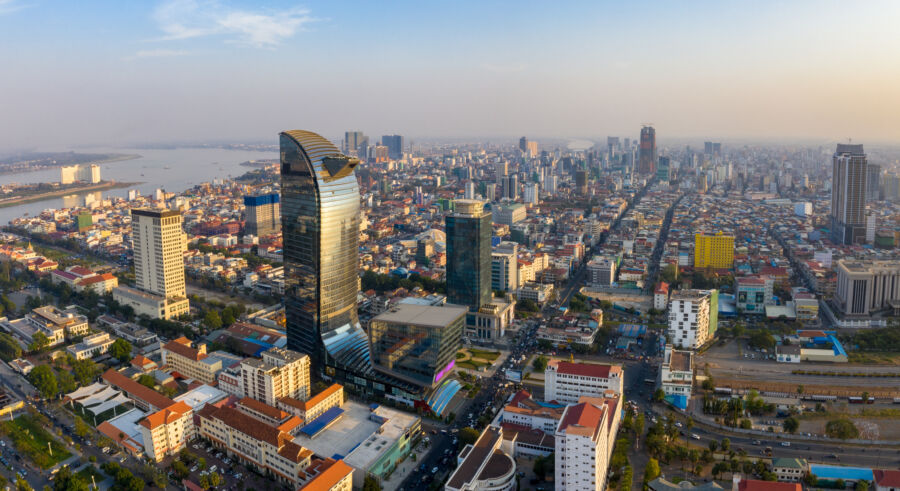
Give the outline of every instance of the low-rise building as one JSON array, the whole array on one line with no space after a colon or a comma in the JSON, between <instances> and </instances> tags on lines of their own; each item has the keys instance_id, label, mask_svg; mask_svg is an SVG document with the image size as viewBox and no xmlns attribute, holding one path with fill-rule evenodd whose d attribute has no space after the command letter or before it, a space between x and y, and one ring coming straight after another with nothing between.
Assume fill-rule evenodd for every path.
<instances>
[{"instance_id":1,"label":"low-rise building","mask_svg":"<svg viewBox=\"0 0 900 491\"><path fill-rule=\"evenodd\" d=\"M551 284L544 284L529 282L519 287L515 292L518 300L529 300L533 301L539 305L542 305L552 297L554 290L554 286Z\"/></svg>"},{"instance_id":2,"label":"low-rise building","mask_svg":"<svg viewBox=\"0 0 900 491\"><path fill-rule=\"evenodd\" d=\"M457 466L455 470L450 476L444 489L448 491L504 491L516 489L516 464L511 455L512 451L504 439L502 429L488 426L475 443L466 445L457 457Z\"/></svg>"},{"instance_id":3,"label":"low-rise building","mask_svg":"<svg viewBox=\"0 0 900 491\"><path fill-rule=\"evenodd\" d=\"M873 482L876 491L900 491L900 470L885 470L877 469L873 471Z\"/></svg>"},{"instance_id":4,"label":"low-rise building","mask_svg":"<svg viewBox=\"0 0 900 491\"><path fill-rule=\"evenodd\" d=\"M329 458L324 460L316 461L308 468L306 472L308 479L299 491L352 491L353 481L353 468L349 466L341 460L336 460Z\"/></svg>"},{"instance_id":5,"label":"low-rise building","mask_svg":"<svg viewBox=\"0 0 900 491\"><path fill-rule=\"evenodd\" d=\"M240 359L224 352L207 353L205 343L199 343L196 348L192 347L190 341L185 337L181 337L165 344L162 348L162 364L178 372L182 375L209 384L214 382L218 373L225 368L240 361Z\"/></svg>"},{"instance_id":6,"label":"low-rise building","mask_svg":"<svg viewBox=\"0 0 900 491\"><path fill-rule=\"evenodd\" d=\"M687 401L691 398L693 379L693 354L691 351L675 350L671 344L666 344L663 358L659 373L659 384L666 396L672 396L679 400Z\"/></svg>"},{"instance_id":7,"label":"low-rise building","mask_svg":"<svg viewBox=\"0 0 900 491\"><path fill-rule=\"evenodd\" d=\"M81 342L69 346L65 349L77 360L93 358L99 356L107 352L109 348L114 342L108 333L103 332L85 336Z\"/></svg>"},{"instance_id":8,"label":"low-rise building","mask_svg":"<svg viewBox=\"0 0 900 491\"><path fill-rule=\"evenodd\" d=\"M531 429L537 429L553 434L565 410L565 404L558 404L540 403L532 399L531 394L523 389L515 394L501 412L501 422L517 425Z\"/></svg>"},{"instance_id":9,"label":"low-rise building","mask_svg":"<svg viewBox=\"0 0 900 491\"><path fill-rule=\"evenodd\" d=\"M584 396L601 397L609 391L619 395L623 394L624 374L623 368L617 365L577 363L555 360L551 360L545 370L545 401L555 401L560 403L575 404Z\"/></svg>"},{"instance_id":10,"label":"low-rise building","mask_svg":"<svg viewBox=\"0 0 900 491\"><path fill-rule=\"evenodd\" d=\"M289 397L280 397L276 402L276 407L282 410L299 417L302 421L307 422L314 420L321 415L330 409L335 407L340 408L345 402L343 386L339 384L333 384L321 392L305 401Z\"/></svg>"},{"instance_id":11,"label":"low-rise building","mask_svg":"<svg viewBox=\"0 0 900 491\"><path fill-rule=\"evenodd\" d=\"M782 482L800 482L807 473L809 469L808 463L805 459L793 458L777 458L772 460L772 472L774 472L778 480Z\"/></svg>"}]
</instances>

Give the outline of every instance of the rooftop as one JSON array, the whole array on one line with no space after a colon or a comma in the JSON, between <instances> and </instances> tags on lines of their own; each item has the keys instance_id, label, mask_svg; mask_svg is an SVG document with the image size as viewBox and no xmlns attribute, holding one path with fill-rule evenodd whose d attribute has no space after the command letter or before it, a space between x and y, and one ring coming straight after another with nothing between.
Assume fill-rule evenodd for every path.
<instances>
[{"instance_id":1,"label":"rooftop","mask_svg":"<svg viewBox=\"0 0 900 491\"><path fill-rule=\"evenodd\" d=\"M620 376L622 372L621 366L616 365L602 364L575 363L571 362L552 360L548 365L548 369L555 369L556 372L562 374L600 378L608 378L611 376Z\"/></svg>"},{"instance_id":2,"label":"rooftop","mask_svg":"<svg viewBox=\"0 0 900 491\"><path fill-rule=\"evenodd\" d=\"M174 404L173 400L129 378L113 369L108 369L102 376L103 380L127 393L129 397L137 398L158 409L166 408Z\"/></svg>"},{"instance_id":3,"label":"rooftop","mask_svg":"<svg viewBox=\"0 0 900 491\"><path fill-rule=\"evenodd\" d=\"M324 469L316 476L300 489L302 491L330 491L334 486L348 475L352 475L353 469L341 460L337 460L323 465Z\"/></svg>"},{"instance_id":4,"label":"rooftop","mask_svg":"<svg viewBox=\"0 0 900 491\"><path fill-rule=\"evenodd\" d=\"M474 481L477 477L476 473L480 470L485 462L493 452L497 445L497 441L502 438L502 429L488 426L483 432L467 454L462 462L459 466L453 473L447 483L447 487L461 489L465 485Z\"/></svg>"},{"instance_id":5,"label":"rooftop","mask_svg":"<svg viewBox=\"0 0 900 491\"><path fill-rule=\"evenodd\" d=\"M441 328L451 324L458 319L464 316L467 310L465 307L452 305L440 306L435 306L412 304L407 304L398 304L392 309L382 313L375 317L372 321L378 321L402 324L407 324L425 327L430 327Z\"/></svg>"}]
</instances>

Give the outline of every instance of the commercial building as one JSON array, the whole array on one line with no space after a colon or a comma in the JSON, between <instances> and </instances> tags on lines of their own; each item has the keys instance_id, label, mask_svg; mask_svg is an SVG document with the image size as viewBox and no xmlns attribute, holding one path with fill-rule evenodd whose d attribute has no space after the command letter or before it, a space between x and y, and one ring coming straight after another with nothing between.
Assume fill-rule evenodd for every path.
<instances>
[{"instance_id":1,"label":"commercial building","mask_svg":"<svg viewBox=\"0 0 900 491\"><path fill-rule=\"evenodd\" d=\"M304 471L310 466L313 453L294 442L290 434L234 408L207 405L198 412L200 424L199 435L212 443L213 446L226 451L228 455L236 457L239 461L280 482L297 488L305 479Z\"/></svg>"},{"instance_id":2,"label":"commercial building","mask_svg":"<svg viewBox=\"0 0 900 491\"><path fill-rule=\"evenodd\" d=\"M138 423L140 427L145 454L151 461L160 462L167 456L175 454L186 447L187 442L193 439L197 435L193 419L193 409L184 402L177 402L167 407L149 415Z\"/></svg>"},{"instance_id":3,"label":"commercial building","mask_svg":"<svg viewBox=\"0 0 900 491\"><path fill-rule=\"evenodd\" d=\"M568 406L555 432L555 490L560 491L590 490L601 491L606 489L607 472L621 418L620 397L585 397L576 404Z\"/></svg>"},{"instance_id":4,"label":"commercial building","mask_svg":"<svg viewBox=\"0 0 900 491\"><path fill-rule=\"evenodd\" d=\"M315 462L307 469L306 474L310 476L309 480L301 487L299 491L352 491L354 470L342 460L336 460L329 458L323 461Z\"/></svg>"},{"instance_id":5,"label":"commercial building","mask_svg":"<svg viewBox=\"0 0 900 491\"><path fill-rule=\"evenodd\" d=\"M280 397L276 402L275 407L298 417L305 423L312 422L332 408L339 408L343 406L346 401L343 388L340 384L333 384L316 395L306 400L302 400L290 397Z\"/></svg>"},{"instance_id":6,"label":"commercial building","mask_svg":"<svg viewBox=\"0 0 900 491\"><path fill-rule=\"evenodd\" d=\"M114 341L108 333L102 332L84 337L81 342L69 346L65 349L77 360L90 359L106 353Z\"/></svg>"},{"instance_id":7,"label":"commercial building","mask_svg":"<svg viewBox=\"0 0 900 491\"><path fill-rule=\"evenodd\" d=\"M34 309L22 319L3 322L3 327L8 331L15 334L29 345L33 340L33 336L39 332L47 337L49 347L61 344L67 339L88 335L89 330L88 319L84 316L68 311L62 311L53 306L45 306Z\"/></svg>"},{"instance_id":8,"label":"commercial building","mask_svg":"<svg viewBox=\"0 0 900 491\"><path fill-rule=\"evenodd\" d=\"M383 375L373 370L370 363L368 339L359 322L357 310L360 216L359 186L354 171L360 160L342 155L332 143L318 134L301 130L280 133L282 194L282 221L287 348L309 354L313 368L327 380L338 379L347 389L363 394L395 394L404 398L416 386ZM490 234L490 219L486 232Z\"/></svg>"},{"instance_id":9,"label":"commercial building","mask_svg":"<svg viewBox=\"0 0 900 491\"><path fill-rule=\"evenodd\" d=\"M403 136L399 135L383 135L381 141L383 146L387 148L388 152L388 157L392 160L398 160L403 158L404 142Z\"/></svg>"},{"instance_id":10,"label":"commercial building","mask_svg":"<svg viewBox=\"0 0 900 491\"><path fill-rule=\"evenodd\" d=\"M623 393L624 375L623 367L617 365L577 363L555 360L550 360L545 370L545 401L569 404L576 404L582 396L601 397L610 392L621 395Z\"/></svg>"},{"instance_id":11,"label":"commercial building","mask_svg":"<svg viewBox=\"0 0 900 491\"><path fill-rule=\"evenodd\" d=\"M345 133L343 150L345 154L357 156L362 159L367 158L368 142L368 138L362 131L349 131Z\"/></svg>"},{"instance_id":12,"label":"commercial building","mask_svg":"<svg viewBox=\"0 0 900 491\"><path fill-rule=\"evenodd\" d=\"M834 303L841 313L847 316L867 316L885 311L890 309L895 310L900 307L900 261L861 261L839 260L836 265L835 269L837 273L837 284L834 297Z\"/></svg>"},{"instance_id":13,"label":"commercial building","mask_svg":"<svg viewBox=\"0 0 900 491\"><path fill-rule=\"evenodd\" d=\"M591 286L600 287L606 287L611 285L615 282L616 270L616 262L614 258L597 256L588 263L589 282Z\"/></svg>"},{"instance_id":14,"label":"commercial building","mask_svg":"<svg viewBox=\"0 0 900 491\"><path fill-rule=\"evenodd\" d=\"M527 218L527 209L525 205L520 203L514 203L506 205L495 205L491 212L494 223L496 223L511 226Z\"/></svg>"},{"instance_id":15,"label":"commercial building","mask_svg":"<svg viewBox=\"0 0 900 491\"><path fill-rule=\"evenodd\" d=\"M651 126L644 126L641 130L640 135L639 160L636 172L643 175L650 175L655 173L658 159L657 149L655 137L655 129Z\"/></svg>"},{"instance_id":16,"label":"commercial building","mask_svg":"<svg viewBox=\"0 0 900 491\"><path fill-rule=\"evenodd\" d=\"M808 463L805 459L793 458L777 458L772 460L772 472L776 475L778 482L801 482L810 469Z\"/></svg>"},{"instance_id":17,"label":"commercial building","mask_svg":"<svg viewBox=\"0 0 900 491\"><path fill-rule=\"evenodd\" d=\"M186 293L183 257L185 246L185 235L182 228L182 215L179 210L133 209L131 213L132 219L132 237L136 283L137 289L123 286L116 287L113 291L114 298L120 303L132 306L138 315L146 315L153 318L172 319L189 313L189 304Z\"/></svg>"},{"instance_id":18,"label":"commercial building","mask_svg":"<svg viewBox=\"0 0 900 491\"><path fill-rule=\"evenodd\" d=\"M505 241L494 247L491 253L491 285L493 290L498 291L513 292L519 287L519 280L518 276L519 270L518 264L517 243Z\"/></svg>"},{"instance_id":19,"label":"commercial building","mask_svg":"<svg viewBox=\"0 0 900 491\"><path fill-rule=\"evenodd\" d=\"M390 310L382 313L371 320L368 328L370 352L373 366L377 370L429 389L433 388L446 376L451 374L455 363L455 356L460 346L467 311L465 307L451 305L443 306L432 306L408 304L399 304Z\"/></svg>"},{"instance_id":20,"label":"commercial building","mask_svg":"<svg viewBox=\"0 0 900 491\"><path fill-rule=\"evenodd\" d=\"M224 352L207 353L206 344L200 343L194 348L186 337L181 337L164 344L161 350L162 364L187 377L195 379L206 384L210 384L214 382L218 373L229 366L240 362L240 358Z\"/></svg>"},{"instance_id":21,"label":"commercial building","mask_svg":"<svg viewBox=\"0 0 900 491\"><path fill-rule=\"evenodd\" d=\"M516 464L512 456L512 451L507 440L503 439L503 429L489 426L484 431L475 443L466 445L458 455L456 469L450 476L444 488L448 491L506 491L516 489Z\"/></svg>"},{"instance_id":22,"label":"commercial building","mask_svg":"<svg viewBox=\"0 0 900 491\"><path fill-rule=\"evenodd\" d=\"M663 391L666 397L671 397L674 404L679 407L684 408L692 393L693 377L693 352L689 351L675 350L671 344L667 343L659 372L659 386Z\"/></svg>"},{"instance_id":23,"label":"commercial building","mask_svg":"<svg viewBox=\"0 0 900 491\"><path fill-rule=\"evenodd\" d=\"M724 234L720 232L714 235L702 234L695 234L694 261L694 268L732 269L734 262L734 236Z\"/></svg>"},{"instance_id":24,"label":"commercial building","mask_svg":"<svg viewBox=\"0 0 900 491\"><path fill-rule=\"evenodd\" d=\"M539 305L542 305L552 297L554 289L553 284L529 283L524 284L515 291L516 297L519 300L529 300L533 301Z\"/></svg>"},{"instance_id":25,"label":"commercial building","mask_svg":"<svg viewBox=\"0 0 900 491\"><path fill-rule=\"evenodd\" d=\"M575 192L580 195L583 196L587 195L588 189L588 175L586 170L575 170Z\"/></svg>"},{"instance_id":26,"label":"commercial building","mask_svg":"<svg viewBox=\"0 0 900 491\"><path fill-rule=\"evenodd\" d=\"M241 383L243 395L265 403L274 407L280 398L288 397L306 401L310 396L310 359L308 355L283 348L274 347L261 353L261 359L249 358L241 362Z\"/></svg>"},{"instance_id":27,"label":"commercial building","mask_svg":"<svg viewBox=\"0 0 900 491\"><path fill-rule=\"evenodd\" d=\"M277 193L270 193L268 194L249 196L244 196L245 214L245 233L255 235L260 237L279 233L281 229L280 195Z\"/></svg>"},{"instance_id":28,"label":"commercial building","mask_svg":"<svg viewBox=\"0 0 900 491\"><path fill-rule=\"evenodd\" d=\"M857 244L865 241L865 210L868 172L867 167L867 158L862 145L838 144L833 157L832 191L831 208L831 235L832 241L838 244Z\"/></svg>"},{"instance_id":29,"label":"commercial building","mask_svg":"<svg viewBox=\"0 0 900 491\"><path fill-rule=\"evenodd\" d=\"M671 296L669 308L669 324L667 333L671 341L676 347L694 349L701 347L713 337L717 326L718 312L718 290L682 290L675 293Z\"/></svg>"},{"instance_id":30,"label":"commercial building","mask_svg":"<svg viewBox=\"0 0 900 491\"><path fill-rule=\"evenodd\" d=\"M501 423L513 424L532 429L537 429L551 434L555 432L557 426L565 411L566 405L562 404L543 403L533 400L531 394L523 389L514 395L501 412Z\"/></svg>"},{"instance_id":31,"label":"commercial building","mask_svg":"<svg viewBox=\"0 0 900 491\"><path fill-rule=\"evenodd\" d=\"M491 280L491 213L484 210L482 202L474 200L455 200L455 213L449 214L446 218L447 272L447 290L449 303L467 306L472 311L477 311L481 306L490 304L492 299Z\"/></svg>"},{"instance_id":32,"label":"commercial building","mask_svg":"<svg viewBox=\"0 0 900 491\"><path fill-rule=\"evenodd\" d=\"M740 277L736 279L736 308L739 313L756 314L765 314L765 306L773 303L774 285L774 280L770 277Z\"/></svg>"}]
</instances>

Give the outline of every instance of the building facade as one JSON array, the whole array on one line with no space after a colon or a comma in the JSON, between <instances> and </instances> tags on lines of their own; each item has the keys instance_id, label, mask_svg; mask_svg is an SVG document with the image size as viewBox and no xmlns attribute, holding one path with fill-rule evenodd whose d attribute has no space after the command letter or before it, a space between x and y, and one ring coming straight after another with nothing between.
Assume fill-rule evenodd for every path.
<instances>
[{"instance_id":1,"label":"building facade","mask_svg":"<svg viewBox=\"0 0 900 491\"><path fill-rule=\"evenodd\" d=\"M640 135L639 160L636 173L646 175L655 174L658 157L655 136L655 129L651 126L644 126L641 130Z\"/></svg>"},{"instance_id":2,"label":"building facade","mask_svg":"<svg viewBox=\"0 0 900 491\"><path fill-rule=\"evenodd\" d=\"M245 232L257 236L265 236L275 234L281 231L281 225L280 196L277 192L268 194L249 196L244 196L245 214Z\"/></svg>"},{"instance_id":3,"label":"building facade","mask_svg":"<svg viewBox=\"0 0 900 491\"><path fill-rule=\"evenodd\" d=\"M176 402L170 406L149 415L138 423L142 436L145 454L151 461L160 462L167 456L174 455L187 446L187 442L193 439L196 435L196 430L193 420L193 409L184 402Z\"/></svg>"},{"instance_id":4,"label":"building facade","mask_svg":"<svg viewBox=\"0 0 900 491\"><path fill-rule=\"evenodd\" d=\"M491 254L491 285L493 290L497 291L514 292L519 286L518 269L518 257L517 252L518 244L514 242L502 242L494 248Z\"/></svg>"},{"instance_id":5,"label":"building facade","mask_svg":"<svg viewBox=\"0 0 900 491\"><path fill-rule=\"evenodd\" d=\"M681 290L672 295L669 307L669 324L667 332L670 340L676 347L694 349L704 345L713 337L717 325L718 303L718 290Z\"/></svg>"},{"instance_id":6,"label":"building facade","mask_svg":"<svg viewBox=\"0 0 900 491\"><path fill-rule=\"evenodd\" d=\"M278 399L285 397L295 398L305 401L310 397L310 359L308 355L294 351L282 348L273 347L261 354L261 359L249 358L241 362L241 384L243 395L265 403L271 406L275 406Z\"/></svg>"},{"instance_id":7,"label":"building facade","mask_svg":"<svg viewBox=\"0 0 900 491\"><path fill-rule=\"evenodd\" d=\"M482 202L474 200L455 200L455 212L446 216L446 235L447 263L446 267L448 303L467 306L473 312L477 311L481 306L490 304L492 298L491 281L491 213L484 210Z\"/></svg>"},{"instance_id":8,"label":"building facade","mask_svg":"<svg viewBox=\"0 0 900 491\"><path fill-rule=\"evenodd\" d=\"M732 269L734 261L734 236L724 234L720 232L714 235L702 234L695 234L694 263L694 268Z\"/></svg>"},{"instance_id":9,"label":"building facade","mask_svg":"<svg viewBox=\"0 0 900 491\"><path fill-rule=\"evenodd\" d=\"M900 307L900 261L853 261L841 260L836 263L837 283L834 298L834 302L840 311L846 316L865 316Z\"/></svg>"},{"instance_id":10,"label":"building facade","mask_svg":"<svg viewBox=\"0 0 900 491\"><path fill-rule=\"evenodd\" d=\"M619 365L576 363L556 360L550 360L545 370L545 401L549 402L554 401L567 404L576 404L582 396L601 397L611 391L616 394L622 395L624 383L624 371Z\"/></svg>"},{"instance_id":11,"label":"building facade","mask_svg":"<svg viewBox=\"0 0 900 491\"><path fill-rule=\"evenodd\" d=\"M586 397L578 403L568 406L555 432L555 490L560 491L581 491L588 490L601 491L605 489L608 468L621 418L620 398L598 398Z\"/></svg>"},{"instance_id":12,"label":"building facade","mask_svg":"<svg viewBox=\"0 0 900 491\"><path fill-rule=\"evenodd\" d=\"M838 144L833 159L831 214L831 229L832 241L838 244L855 244L863 242L865 238L865 209L867 189L867 158L862 145Z\"/></svg>"},{"instance_id":13,"label":"building facade","mask_svg":"<svg viewBox=\"0 0 900 491\"><path fill-rule=\"evenodd\" d=\"M516 489L516 464L512 456L512 450L508 441L503 439L503 429L488 426L474 444L467 444L457 457L457 468L450 476L444 488L448 491L507 491Z\"/></svg>"},{"instance_id":14,"label":"building facade","mask_svg":"<svg viewBox=\"0 0 900 491\"><path fill-rule=\"evenodd\" d=\"M659 386L667 396L684 396L688 401L691 397L693 381L693 353L690 351L675 350L671 344L666 344L663 358L659 373Z\"/></svg>"}]
</instances>

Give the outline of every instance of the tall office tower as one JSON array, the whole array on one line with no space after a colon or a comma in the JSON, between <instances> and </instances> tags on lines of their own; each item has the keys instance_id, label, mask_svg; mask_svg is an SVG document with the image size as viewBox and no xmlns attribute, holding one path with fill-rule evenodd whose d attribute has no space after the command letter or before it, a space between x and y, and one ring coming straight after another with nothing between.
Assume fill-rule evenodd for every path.
<instances>
[{"instance_id":1,"label":"tall office tower","mask_svg":"<svg viewBox=\"0 0 900 491\"><path fill-rule=\"evenodd\" d=\"M664 157L660 156L658 161L659 163L656 174L658 181L664 182L668 182L670 178L669 172L670 168L670 160L668 157Z\"/></svg>"},{"instance_id":2,"label":"tall office tower","mask_svg":"<svg viewBox=\"0 0 900 491\"><path fill-rule=\"evenodd\" d=\"M489 304L492 298L491 279L491 249L492 213L484 211L482 202L474 200L455 200L455 212L447 216L445 225L446 239L446 285L449 303L467 306L473 311L477 311L481 306Z\"/></svg>"},{"instance_id":3,"label":"tall office tower","mask_svg":"<svg viewBox=\"0 0 900 491\"><path fill-rule=\"evenodd\" d=\"M505 162L497 162L495 165L495 174L497 183L502 185L502 179L508 175L508 163L504 161Z\"/></svg>"},{"instance_id":4,"label":"tall office tower","mask_svg":"<svg viewBox=\"0 0 900 491\"><path fill-rule=\"evenodd\" d=\"M832 196L831 211L831 230L833 242L843 244L853 244L863 242L865 237L865 210L867 175L867 159L862 145L838 144L833 160Z\"/></svg>"},{"instance_id":5,"label":"tall office tower","mask_svg":"<svg viewBox=\"0 0 900 491\"><path fill-rule=\"evenodd\" d=\"M511 175L507 176L503 179L503 197L504 197L510 200L516 200L518 197L518 178L516 174Z\"/></svg>"},{"instance_id":6,"label":"tall office tower","mask_svg":"<svg viewBox=\"0 0 900 491\"><path fill-rule=\"evenodd\" d=\"M497 184L493 183L487 183L485 187L485 199L489 201L496 201L496 194Z\"/></svg>"},{"instance_id":7,"label":"tall office tower","mask_svg":"<svg viewBox=\"0 0 900 491\"><path fill-rule=\"evenodd\" d=\"M519 148L521 152L526 153L527 152L527 148L528 142L527 138L523 136L523 137L520 138L519 143Z\"/></svg>"},{"instance_id":8,"label":"tall office tower","mask_svg":"<svg viewBox=\"0 0 900 491\"><path fill-rule=\"evenodd\" d=\"M369 359L368 339L359 322L357 314L358 272L358 244L360 220L360 193L354 170L360 160L340 154L333 144L318 134L300 129L280 133L282 196L282 218L287 348L310 355L314 369L324 377L341 381L347 388L366 395L390 393L396 389L411 398L418 389L414 385L378 374L372 369Z\"/></svg>"},{"instance_id":9,"label":"tall office tower","mask_svg":"<svg viewBox=\"0 0 900 491\"><path fill-rule=\"evenodd\" d=\"M468 181L465 185L464 195L465 199L469 199L470 200L475 199L475 183L472 181Z\"/></svg>"},{"instance_id":10,"label":"tall office tower","mask_svg":"<svg viewBox=\"0 0 900 491\"><path fill-rule=\"evenodd\" d=\"M525 203L535 205L539 205L539 187L537 183L530 183L525 185L523 194Z\"/></svg>"},{"instance_id":11,"label":"tall office tower","mask_svg":"<svg viewBox=\"0 0 900 491\"><path fill-rule=\"evenodd\" d=\"M576 191L578 194L583 196L587 194L588 189L587 182L587 171L583 170L576 170L575 175L575 183Z\"/></svg>"},{"instance_id":12,"label":"tall office tower","mask_svg":"<svg viewBox=\"0 0 900 491\"><path fill-rule=\"evenodd\" d=\"M148 209L131 209L133 251L136 289L124 286L118 287L114 290L114 298L120 303L132 306L137 314L143 314L153 318L171 319L189 313L189 304L186 293L183 257L186 241L182 226L182 213L176 210Z\"/></svg>"},{"instance_id":13,"label":"tall office tower","mask_svg":"<svg viewBox=\"0 0 900 491\"><path fill-rule=\"evenodd\" d=\"M382 138L382 145L388 148L388 152L390 160L400 160L403 156L403 137L400 135L384 135Z\"/></svg>"},{"instance_id":14,"label":"tall office tower","mask_svg":"<svg viewBox=\"0 0 900 491\"><path fill-rule=\"evenodd\" d=\"M246 233L259 236L271 235L280 232L281 228L280 195L277 193L269 193L271 194L244 196L245 214L245 229Z\"/></svg>"},{"instance_id":15,"label":"tall office tower","mask_svg":"<svg viewBox=\"0 0 900 491\"><path fill-rule=\"evenodd\" d=\"M345 132L344 145L344 152L349 155L355 155L362 159L366 158L368 143L368 138L362 131L353 131L351 132Z\"/></svg>"},{"instance_id":16,"label":"tall office tower","mask_svg":"<svg viewBox=\"0 0 900 491\"><path fill-rule=\"evenodd\" d=\"M538 142L534 141L528 141L526 147L526 153L529 158L535 158L538 154Z\"/></svg>"},{"instance_id":17,"label":"tall office tower","mask_svg":"<svg viewBox=\"0 0 900 491\"><path fill-rule=\"evenodd\" d=\"M900 176L893 174L886 174L884 177L884 199L886 200L895 201L900 199Z\"/></svg>"},{"instance_id":18,"label":"tall office tower","mask_svg":"<svg viewBox=\"0 0 900 491\"><path fill-rule=\"evenodd\" d=\"M657 149L655 137L655 129L650 126L645 126L641 129L640 138L640 146L639 163L637 173L647 175L655 173L657 161Z\"/></svg>"},{"instance_id":19,"label":"tall office tower","mask_svg":"<svg viewBox=\"0 0 900 491\"><path fill-rule=\"evenodd\" d=\"M550 175L547 179L547 183L546 187L547 191L550 195L556 195L558 188L558 176L554 175Z\"/></svg>"},{"instance_id":20,"label":"tall office tower","mask_svg":"<svg viewBox=\"0 0 900 491\"><path fill-rule=\"evenodd\" d=\"M608 154L608 158L611 162L615 156L616 150L619 144L619 137L607 137Z\"/></svg>"},{"instance_id":21,"label":"tall office tower","mask_svg":"<svg viewBox=\"0 0 900 491\"><path fill-rule=\"evenodd\" d=\"M876 164L868 164L866 178L866 202L877 201L880 199L881 180L881 166Z\"/></svg>"},{"instance_id":22,"label":"tall office tower","mask_svg":"<svg viewBox=\"0 0 900 491\"><path fill-rule=\"evenodd\" d=\"M624 138L624 148L627 150L631 148L631 142L630 138Z\"/></svg>"}]
</instances>

